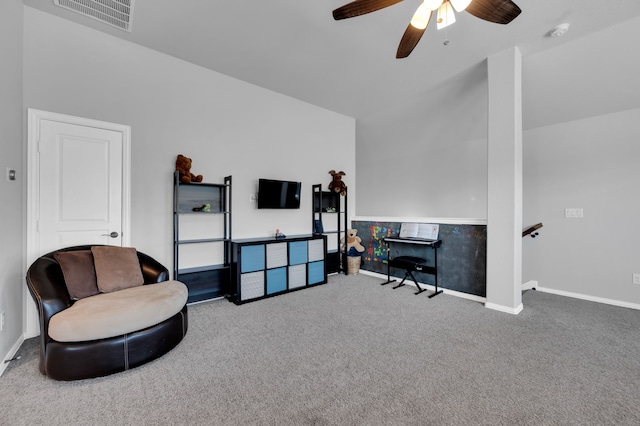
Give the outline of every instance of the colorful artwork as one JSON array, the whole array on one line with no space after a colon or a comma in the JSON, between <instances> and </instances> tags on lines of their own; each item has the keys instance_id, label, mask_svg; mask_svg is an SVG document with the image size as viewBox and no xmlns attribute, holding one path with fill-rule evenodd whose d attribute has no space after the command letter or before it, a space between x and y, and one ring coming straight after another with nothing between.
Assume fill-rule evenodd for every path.
<instances>
[{"instance_id":1,"label":"colorful artwork","mask_svg":"<svg viewBox=\"0 0 640 426\"><path fill-rule=\"evenodd\" d=\"M365 251L364 259L369 261L387 263L388 257L387 245L384 241L385 238L399 235L399 227L392 227L382 223L377 222L373 222L368 226L370 237Z\"/></svg>"}]
</instances>

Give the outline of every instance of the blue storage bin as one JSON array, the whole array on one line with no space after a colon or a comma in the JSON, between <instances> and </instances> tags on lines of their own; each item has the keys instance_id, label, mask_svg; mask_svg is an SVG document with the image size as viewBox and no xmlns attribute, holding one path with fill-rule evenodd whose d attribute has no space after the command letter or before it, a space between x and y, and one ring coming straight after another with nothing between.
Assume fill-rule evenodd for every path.
<instances>
[{"instance_id":1,"label":"blue storage bin","mask_svg":"<svg viewBox=\"0 0 640 426\"><path fill-rule=\"evenodd\" d=\"M271 294L287 290L287 277L286 267L280 268L267 270L266 274L267 276L267 294Z\"/></svg>"},{"instance_id":2,"label":"blue storage bin","mask_svg":"<svg viewBox=\"0 0 640 426\"><path fill-rule=\"evenodd\" d=\"M308 246L307 241L296 241L289 243L289 264L294 265L307 263L308 259L307 254L307 248Z\"/></svg>"},{"instance_id":3,"label":"blue storage bin","mask_svg":"<svg viewBox=\"0 0 640 426\"><path fill-rule=\"evenodd\" d=\"M324 261L320 261L316 262L312 262L308 264L308 284L315 284L323 282L325 277Z\"/></svg>"},{"instance_id":4,"label":"blue storage bin","mask_svg":"<svg viewBox=\"0 0 640 426\"><path fill-rule=\"evenodd\" d=\"M248 245L241 247L241 273L256 271L265 269L265 245Z\"/></svg>"}]
</instances>

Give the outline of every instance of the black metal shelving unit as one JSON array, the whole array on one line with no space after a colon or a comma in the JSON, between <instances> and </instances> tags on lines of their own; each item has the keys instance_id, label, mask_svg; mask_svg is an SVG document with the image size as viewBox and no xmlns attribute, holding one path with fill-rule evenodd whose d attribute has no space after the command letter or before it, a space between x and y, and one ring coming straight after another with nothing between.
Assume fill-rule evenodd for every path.
<instances>
[{"instance_id":1,"label":"black metal shelving unit","mask_svg":"<svg viewBox=\"0 0 640 426\"><path fill-rule=\"evenodd\" d=\"M183 282L189 289L188 303L194 303L208 300L223 297L228 290L230 283L231 231L232 227L231 200L232 176L226 176L223 184L207 183L181 183L177 170L174 174L174 197L173 216L174 236L173 240L174 248L174 262L173 275L174 279ZM213 252L218 244L222 245L222 259L216 259L213 255L209 262L196 266L183 267L181 261L181 252L189 246L207 244ZM210 233L204 233L203 238L194 237L191 232L188 238L181 237L181 220L186 222L182 224L185 228L190 221L195 222L205 221L205 226L210 228ZM202 209L204 205L209 205L208 209Z\"/></svg>"},{"instance_id":2,"label":"black metal shelving unit","mask_svg":"<svg viewBox=\"0 0 640 426\"><path fill-rule=\"evenodd\" d=\"M321 184L312 185L313 197L312 220L312 232L315 234L322 234L327 236L327 273L337 273L342 272L348 275L347 257L347 253L341 249L341 239L346 239L346 232L348 225L348 193L343 197L339 193L328 191L323 191Z\"/></svg>"}]
</instances>

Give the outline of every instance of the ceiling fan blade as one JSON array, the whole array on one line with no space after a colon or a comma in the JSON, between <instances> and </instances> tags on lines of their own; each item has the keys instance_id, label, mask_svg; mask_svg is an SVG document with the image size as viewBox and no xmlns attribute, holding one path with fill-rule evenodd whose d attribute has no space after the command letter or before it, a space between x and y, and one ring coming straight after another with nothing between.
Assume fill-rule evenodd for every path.
<instances>
[{"instance_id":1,"label":"ceiling fan blade","mask_svg":"<svg viewBox=\"0 0 640 426\"><path fill-rule=\"evenodd\" d=\"M335 20L340 20L374 12L400 2L403 0L356 0L341 7L333 11L333 16Z\"/></svg>"},{"instance_id":2,"label":"ceiling fan blade","mask_svg":"<svg viewBox=\"0 0 640 426\"><path fill-rule=\"evenodd\" d=\"M406 28L397 50L396 58L399 59L408 57L420 40L426 29L427 28L419 29L410 24Z\"/></svg>"},{"instance_id":3,"label":"ceiling fan blade","mask_svg":"<svg viewBox=\"0 0 640 426\"><path fill-rule=\"evenodd\" d=\"M465 10L471 14L481 19L491 22L502 24L508 24L521 13L521 9L511 0L473 0L467 7Z\"/></svg>"}]
</instances>

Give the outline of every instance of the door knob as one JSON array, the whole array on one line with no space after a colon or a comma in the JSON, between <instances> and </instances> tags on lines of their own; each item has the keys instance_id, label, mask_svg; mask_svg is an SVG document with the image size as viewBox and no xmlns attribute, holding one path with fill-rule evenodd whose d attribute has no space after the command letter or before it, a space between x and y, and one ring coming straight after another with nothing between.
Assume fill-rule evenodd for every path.
<instances>
[{"instance_id":1,"label":"door knob","mask_svg":"<svg viewBox=\"0 0 640 426\"><path fill-rule=\"evenodd\" d=\"M114 231L109 234L103 234L100 236L108 236L112 238L117 238L119 236L118 232Z\"/></svg>"}]
</instances>

